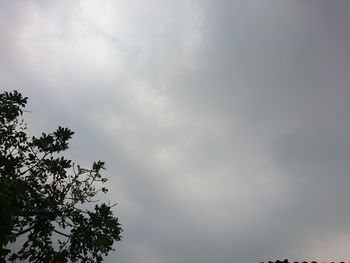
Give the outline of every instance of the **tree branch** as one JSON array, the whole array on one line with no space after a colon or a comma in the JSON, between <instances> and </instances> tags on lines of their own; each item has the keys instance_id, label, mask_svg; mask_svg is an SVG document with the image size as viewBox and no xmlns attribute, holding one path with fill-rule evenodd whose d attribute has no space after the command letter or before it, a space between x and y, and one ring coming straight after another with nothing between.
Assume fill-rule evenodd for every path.
<instances>
[{"instance_id":1,"label":"tree branch","mask_svg":"<svg viewBox=\"0 0 350 263\"><path fill-rule=\"evenodd\" d=\"M53 229L54 232L69 238L71 238L71 235L68 235L59 231L55 229Z\"/></svg>"},{"instance_id":2,"label":"tree branch","mask_svg":"<svg viewBox=\"0 0 350 263\"><path fill-rule=\"evenodd\" d=\"M17 237L30 231L35 228L35 226L31 226L33 227L30 227L26 229L16 233L16 237Z\"/></svg>"}]
</instances>

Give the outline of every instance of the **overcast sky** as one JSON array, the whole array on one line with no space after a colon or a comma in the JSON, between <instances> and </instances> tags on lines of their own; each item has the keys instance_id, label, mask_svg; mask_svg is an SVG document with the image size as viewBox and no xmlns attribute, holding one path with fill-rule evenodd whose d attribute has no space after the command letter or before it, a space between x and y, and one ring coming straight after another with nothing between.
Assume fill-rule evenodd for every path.
<instances>
[{"instance_id":1,"label":"overcast sky","mask_svg":"<svg viewBox=\"0 0 350 263\"><path fill-rule=\"evenodd\" d=\"M30 99L25 117L33 134L53 130L59 125L68 127L76 132L68 154L73 160L87 166L99 159L106 161L108 170L105 174L109 179L109 199L119 203L115 210L124 228L123 239L116 247L117 251L109 255L105 262L140 263L249 263L288 258L292 260L350 260L350 226L350 1L346 0L263 0L192 0L83 0L39 1L2 0L0 4L0 90L19 90Z\"/></svg>"}]
</instances>

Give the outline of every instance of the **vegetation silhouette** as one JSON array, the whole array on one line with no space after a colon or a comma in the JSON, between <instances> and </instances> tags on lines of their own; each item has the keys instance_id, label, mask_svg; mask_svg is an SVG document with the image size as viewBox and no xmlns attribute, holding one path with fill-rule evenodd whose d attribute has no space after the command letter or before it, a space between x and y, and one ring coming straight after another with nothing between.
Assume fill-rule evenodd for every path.
<instances>
[{"instance_id":1,"label":"vegetation silhouette","mask_svg":"<svg viewBox=\"0 0 350 263\"><path fill-rule=\"evenodd\" d=\"M96 203L93 209L87 209L87 204L96 201L92 199L100 192L105 193L109 190L103 186L107 179L100 173L104 169L104 162L100 161L94 162L91 169L83 168L62 156L62 152L68 149L68 142L74 133L69 129L60 127L52 133L44 133L39 137L29 137L26 132L26 126L22 117L27 98L17 91L0 93L0 261L53 262L102 262L103 258L113 249L114 242L121 240L121 226L111 210L114 205L103 203ZM9 249L11 243L22 244L19 249ZM21 241L17 242L20 236Z\"/></svg>"}]
</instances>

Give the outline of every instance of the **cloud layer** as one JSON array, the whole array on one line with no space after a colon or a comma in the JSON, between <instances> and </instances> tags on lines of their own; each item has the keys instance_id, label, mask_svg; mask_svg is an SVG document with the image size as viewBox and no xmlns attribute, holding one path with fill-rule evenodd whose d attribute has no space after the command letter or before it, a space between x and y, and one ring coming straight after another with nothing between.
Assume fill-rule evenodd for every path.
<instances>
[{"instance_id":1,"label":"cloud layer","mask_svg":"<svg viewBox=\"0 0 350 263\"><path fill-rule=\"evenodd\" d=\"M68 126L76 132L69 155L80 163L87 165L98 158L107 161L110 193L109 198L118 202L117 212L124 227L124 239L106 261L131 263L148 262L236 262L245 263L288 258L292 260L346 260L349 256L346 245L350 240L349 178L350 162L349 116L350 108L350 22L348 1L238 1L160 1L156 0L134 1L36 1L0 3L0 83L3 90L19 89L30 98L28 119L32 133L53 129L58 125Z\"/></svg>"}]
</instances>

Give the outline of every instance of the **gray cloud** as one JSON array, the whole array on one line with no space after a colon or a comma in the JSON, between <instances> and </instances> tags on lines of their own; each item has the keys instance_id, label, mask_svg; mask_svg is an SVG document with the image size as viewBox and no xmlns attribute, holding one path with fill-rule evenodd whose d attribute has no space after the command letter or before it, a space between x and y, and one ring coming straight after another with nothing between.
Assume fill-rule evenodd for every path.
<instances>
[{"instance_id":1,"label":"gray cloud","mask_svg":"<svg viewBox=\"0 0 350 263\"><path fill-rule=\"evenodd\" d=\"M2 3L0 10L0 84L5 89L19 89L30 98L28 119L32 133L53 129L58 125L71 127L76 133L69 155L77 161L87 165L97 158L107 161L111 198L119 203L117 210L125 230L124 239L117 247L118 252L110 255L106 262L242 262L256 262L288 257L292 260L343 260L348 250L340 244L350 241L347 202L348 198L349 144L349 50L350 38L348 13L350 6L348 1L293 1L289 2L267 1L150 1L117 1L45 2L38 1Z\"/></svg>"}]
</instances>

